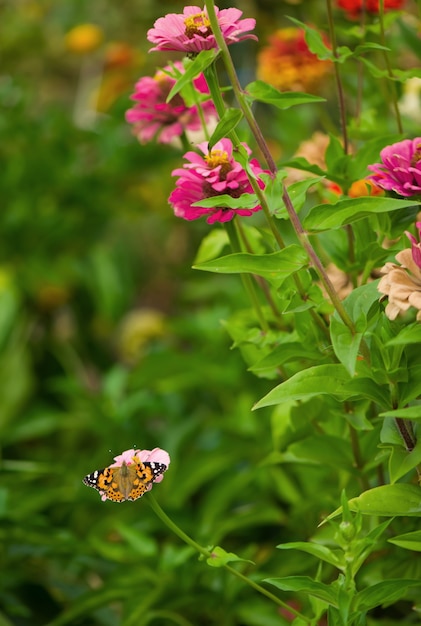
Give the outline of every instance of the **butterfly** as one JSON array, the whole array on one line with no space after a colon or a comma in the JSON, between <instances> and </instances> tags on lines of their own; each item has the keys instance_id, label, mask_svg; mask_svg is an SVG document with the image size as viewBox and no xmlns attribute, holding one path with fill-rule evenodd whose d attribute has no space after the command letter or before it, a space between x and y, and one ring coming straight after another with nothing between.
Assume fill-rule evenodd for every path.
<instances>
[{"instance_id":1,"label":"butterfly","mask_svg":"<svg viewBox=\"0 0 421 626\"><path fill-rule=\"evenodd\" d=\"M117 467L108 467L100 470L96 470L84 477L83 481L85 485L89 486L99 491L103 500L110 500L116 502L122 502L128 500L133 501L141 497L144 493L150 489L155 479L166 471L167 467L165 464L154 462L142 462L138 456L133 456L131 464L124 461Z\"/></svg>"}]
</instances>

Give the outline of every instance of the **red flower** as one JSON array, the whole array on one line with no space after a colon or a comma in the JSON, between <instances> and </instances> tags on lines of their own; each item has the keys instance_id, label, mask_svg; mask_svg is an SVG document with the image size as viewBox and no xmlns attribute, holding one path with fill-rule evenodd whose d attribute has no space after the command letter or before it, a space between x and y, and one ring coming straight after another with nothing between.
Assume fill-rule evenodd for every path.
<instances>
[{"instance_id":1,"label":"red flower","mask_svg":"<svg viewBox=\"0 0 421 626\"><path fill-rule=\"evenodd\" d=\"M364 10L370 13L376 14L379 13L379 0L337 0L337 5L346 11L352 16L356 16ZM393 10L399 10L406 0L384 0L384 11Z\"/></svg>"}]
</instances>

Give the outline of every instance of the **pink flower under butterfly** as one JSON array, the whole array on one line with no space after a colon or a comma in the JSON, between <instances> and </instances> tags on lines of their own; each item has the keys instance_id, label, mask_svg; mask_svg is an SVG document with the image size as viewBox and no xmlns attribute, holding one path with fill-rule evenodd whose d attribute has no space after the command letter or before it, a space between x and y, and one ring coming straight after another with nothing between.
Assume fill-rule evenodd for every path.
<instances>
[{"instance_id":1,"label":"pink flower under butterfly","mask_svg":"<svg viewBox=\"0 0 421 626\"><path fill-rule=\"evenodd\" d=\"M153 28L148 31L147 37L150 42L157 45L150 51L178 51L186 53L198 53L204 50L218 48L209 20L206 7L202 9L197 6L186 6L181 14L170 13L158 19L155 23ZM222 34L228 45L247 39L257 40L256 36L248 32L255 28L255 19L249 18L241 19L242 11L236 8L220 9L214 7Z\"/></svg>"},{"instance_id":2,"label":"pink flower under butterfly","mask_svg":"<svg viewBox=\"0 0 421 626\"><path fill-rule=\"evenodd\" d=\"M222 139L208 152L208 142L199 143L198 147L204 156L192 151L187 153L183 156L188 162L181 168L176 169L172 172L172 176L178 176L176 183L176 189L170 194L169 201L176 216L188 220L194 220L206 216L209 224L216 222L226 222L231 220L237 215L248 216L262 208L257 204L253 207L234 209L222 206L207 208L192 205L206 198L228 195L234 198L240 198L242 194L254 193L247 174L240 163L234 159L232 142L228 139ZM264 188L264 182L257 177L264 172L256 159L252 159L249 164L251 170L256 178L260 188ZM250 154L250 149L243 143L244 148Z\"/></svg>"},{"instance_id":3,"label":"pink flower under butterfly","mask_svg":"<svg viewBox=\"0 0 421 626\"><path fill-rule=\"evenodd\" d=\"M83 479L84 484L98 490L103 501L110 500L115 502L132 501L136 500L152 489L153 483L162 481L164 472L168 469L170 458L166 451L158 448L151 450L127 450L114 458L114 463L103 469L94 471Z\"/></svg>"},{"instance_id":4,"label":"pink flower under butterfly","mask_svg":"<svg viewBox=\"0 0 421 626\"><path fill-rule=\"evenodd\" d=\"M181 136L184 132L201 130L201 122L198 106L187 106L179 92L167 103L167 97L177 80L168 74L184 74L184 67L180 61L175 61L173 67L167 66L162 70L158 70L153 77L146 76L141 78L135 85L135 91L131 98L136 104L126 112L126 120L133 125L133 132L140 142L144 144L156 138L159 143L169 143L176 137ZM198 102L202 100L209 92L204 76L201 74L193 80L193 86L197 91ZM200 103L205 122L217 116L213 102L208 99Z\"/></svg>"}]
</instances>

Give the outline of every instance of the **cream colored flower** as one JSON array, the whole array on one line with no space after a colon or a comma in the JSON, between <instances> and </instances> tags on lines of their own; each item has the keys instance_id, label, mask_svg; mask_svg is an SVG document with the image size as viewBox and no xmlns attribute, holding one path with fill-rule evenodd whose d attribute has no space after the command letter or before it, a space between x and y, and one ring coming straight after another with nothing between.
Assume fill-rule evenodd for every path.
<instances>
[{"instance_id":1,"label":"cream colored flower","mask_svg":"<svg viewBox=\"0 0 421 626\"><path fill-rule=\"evenodd\" d=\"M412 255L412 250L409 248L400 252L396 255L396 259L400 265L389 262L380 270L384 275L379 282L378 289L381 293L388 296L389 301L385 310L386 314L389 319L394 320L399 314L407 311L411 306L418 309L417 317L417 321L421 321L421 269L414 261Z\"/></svg>"}]
</instances>

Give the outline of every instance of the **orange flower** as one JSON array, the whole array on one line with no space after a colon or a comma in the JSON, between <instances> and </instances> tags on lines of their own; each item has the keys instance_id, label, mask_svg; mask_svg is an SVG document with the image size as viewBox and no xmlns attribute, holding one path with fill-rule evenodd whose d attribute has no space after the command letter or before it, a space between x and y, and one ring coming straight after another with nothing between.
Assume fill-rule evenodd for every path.
<instances>
[{"instance_id":1,"label":"orange flower","mask_svg":"<svg viewBox=\"0 0 421 626\"><path fill-rule=\"evenodd\" d=\"M407 311L411 307L417 308L418 312L416 317L417 321L421 321L421 270L414 261L412 254L412 250L409 248L400 252L396 255L396 259L400 265L390 262L386 263L381 271L384 275L379 282L378 289L382 294L388 296L388 303L385 310L386 316L393 321L399 314Z\"/></svg>"},{"instance_id":2,"label":"orange flower","mask_svg":"<svg viewBox=\"0 0 421 626\"><path fill-rule=\"evenodd\" d=\"M282 91L303 91L316 90L320 82L330 70L332 66L329 61L321 61L310 51L305 40L304 29L292 28L278 29L269 39L269 45L261 49L257 58L257 77Z\"/></svg>"},{"instance_id":3,"label":"orange flower","mask_svg":"<svg viewBox=\"0 0 421 626\"><path fill-rule=\"evenodd\" d=\"M348 194L351 198L355 198L365 196L380 196L384 195L385 191L376 185L371 181L367 179L361 179L354 182L349 189Z\"/></svg>"}]
</instances>

